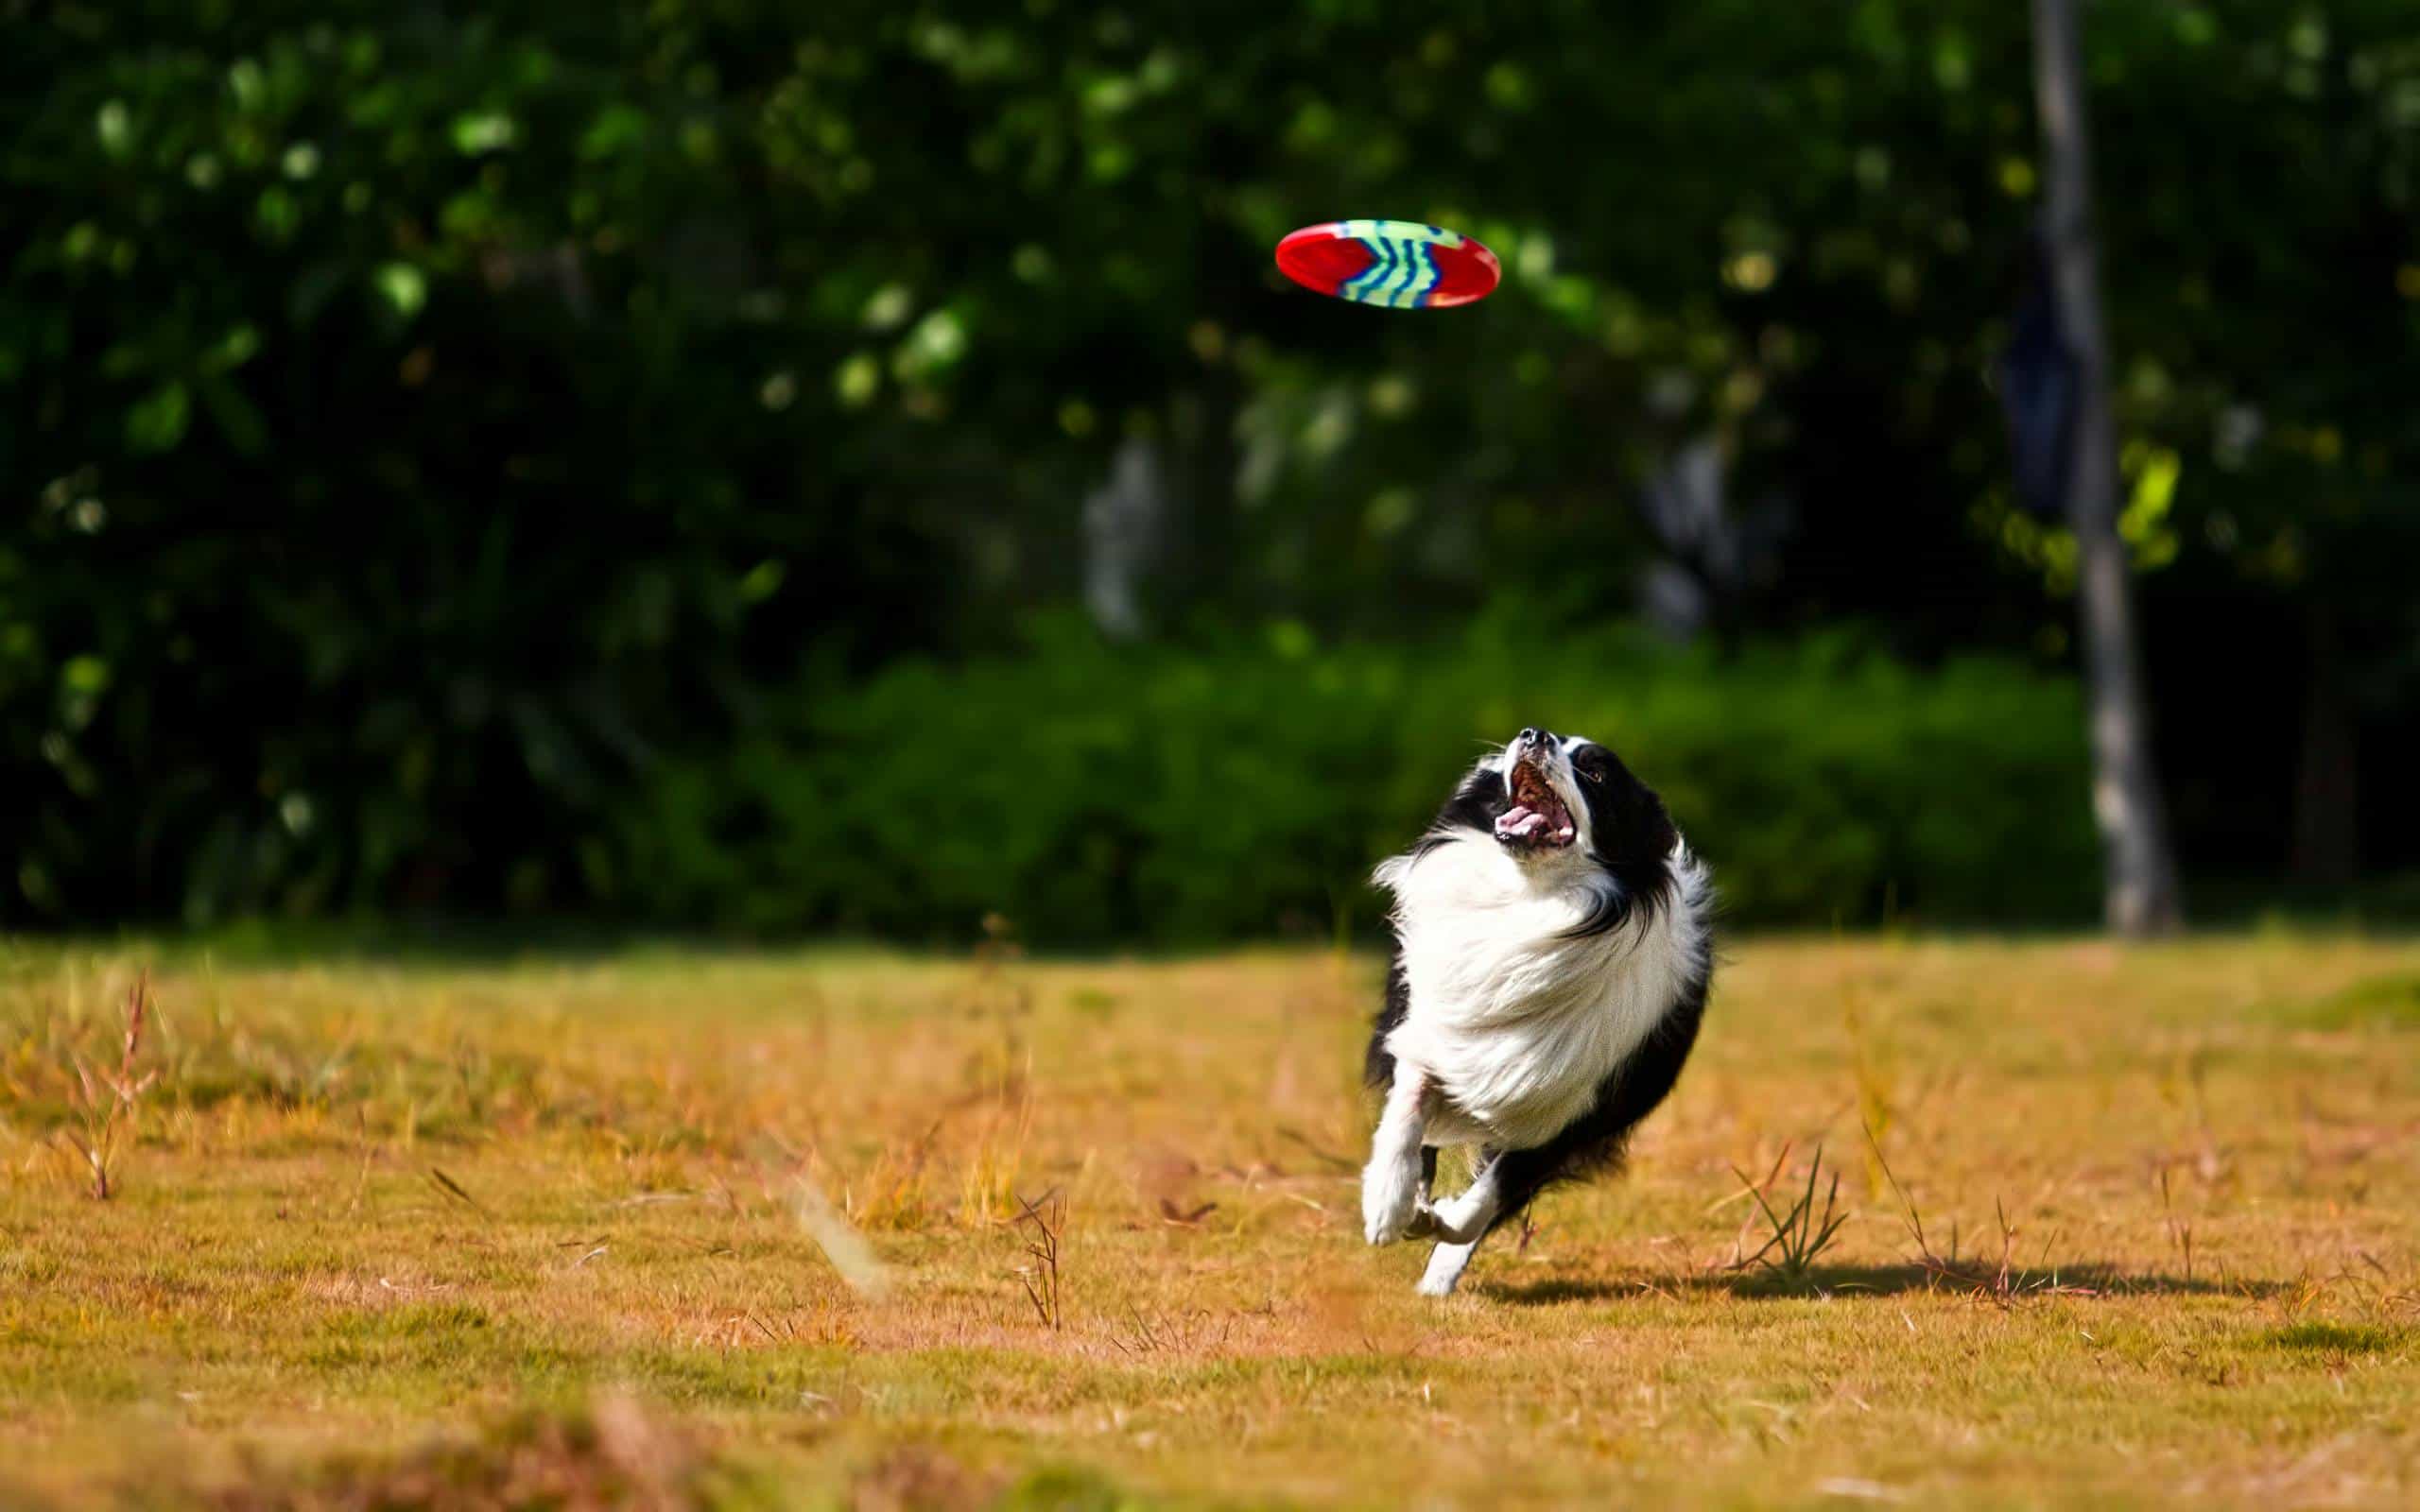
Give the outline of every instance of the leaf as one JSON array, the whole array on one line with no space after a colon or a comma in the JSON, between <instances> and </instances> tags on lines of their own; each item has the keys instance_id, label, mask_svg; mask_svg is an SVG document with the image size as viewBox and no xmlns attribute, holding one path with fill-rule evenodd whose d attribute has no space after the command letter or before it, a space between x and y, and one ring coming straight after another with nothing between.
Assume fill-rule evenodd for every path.
<instances>
[{"instance_id":1,"label":"leaf","mask_svg":"<svg viewBox=\"0 0 2420 1512\"><path fill-rule=\"evenodd\" d=\"M582 136L579 148L581 157L596 160L616 155L644 142L648 127L648 117L642 112L630 104L616 103L601 112Z\"/></svg>"},{"instance_id":2,"label":"leaf","mask_svg":"<svg viewBox=\"0 0 2420 1512\"><path fill-rule=\"evenodd\" d=\"M416 266L401 262L390 262L381 266L374 275L375 285L397 314L407 319L416 315L424 305L426 299L426 276Z\"/></svg>"},{"instance_id":3,"label":"leaf","mask_svg":"<svg viewBox=\"0 0 2420 1512\"><path fill-rule=\"evenodd\" d=\"M130 448L138 454L154 455L175 450L185 435L190 421L190 394L182 382L171 380L133 405L126 414L125 436Z\"/></svg>"},{"instance_id":4,"label":"leaf","mask_svg":"<svg viewBox=\"0 0 2420 1512\"><path fill-rule=\"evenodd\" d=\"M452 139L458 150L468 157L510 149L517 137L517 128L511 116L500 111L468 112L457 116L451 128Z\"/></svg>"},{"instance_id":5,"label":"leaf","mask_svg":"<svg viewBox=\"0 0 2420 1512\"><path fill-rule=\"evenodd\" d=\"M233 449L250 457L262 454L268 446L268 426L259 410L237 387L216 376L202 379L199 387L204 407L210 411L213 420Z\"/></svg>"}]
</instances>

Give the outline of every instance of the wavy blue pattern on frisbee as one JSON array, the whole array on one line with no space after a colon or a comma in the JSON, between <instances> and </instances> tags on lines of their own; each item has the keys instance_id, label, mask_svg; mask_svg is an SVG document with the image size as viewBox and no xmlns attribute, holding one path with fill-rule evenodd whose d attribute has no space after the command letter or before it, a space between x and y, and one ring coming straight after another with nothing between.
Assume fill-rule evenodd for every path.
<instances>
[{"instance_id":1,"label":"wavy blue pattern on frisbee","mask_svg":"<svg viewBox=\"0 0 2420 1512\"><path fill-rule=\"evenodd\" d=\"M1421 309L1440 280L1441 272L1431 248L1435 246L1460 247L1464 239L1457 233L1437 227L1401 221L1348 220L1340 224L1342 233L1367 247L1374 258L1368 270L1339 286L1338 297L1359 302L1399 309Z\"/></svg>"}]
</instances>

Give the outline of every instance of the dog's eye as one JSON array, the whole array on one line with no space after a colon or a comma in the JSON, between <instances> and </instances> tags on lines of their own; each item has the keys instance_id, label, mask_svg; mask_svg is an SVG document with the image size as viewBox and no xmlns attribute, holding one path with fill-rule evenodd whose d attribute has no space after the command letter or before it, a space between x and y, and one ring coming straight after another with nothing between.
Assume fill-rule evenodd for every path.
<instances>
[{"instance_id":1,"label":"dog's eye","mask_svg":"<svg viewBox=\"0 0 2420 1512\"><path fill-rule=\"evenodd\" d=\"M1583 779L1593 783L1599 783L1604 780L1606 770L1602 755L1592 750L1581 753L1574 761L1575 768Z\"/></svg>"}]
</instances>

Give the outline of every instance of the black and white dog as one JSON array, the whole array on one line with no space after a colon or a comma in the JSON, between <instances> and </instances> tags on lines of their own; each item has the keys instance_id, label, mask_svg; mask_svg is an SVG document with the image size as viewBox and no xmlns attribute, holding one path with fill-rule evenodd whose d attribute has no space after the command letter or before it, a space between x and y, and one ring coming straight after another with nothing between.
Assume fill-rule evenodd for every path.
<instances>
[{"instance_id":1,"label":"black and white dog","mask_svg":"<svg viewBox=\"0 0 2420 1512\"><path fill-rule=\"evenodd\" d=\"M1616 1163L1633 1127L1668 1095L1696 1038L1711 975L1711 884L1654 794L1599 744L1530 728L1473 769L1414 849L1379 866L1374 880L1392 894L1396 951L1368 1057L1368 1078L1386 1094L1361 1191L1366 1238L1374 1245L1431 1235L1439 1239L1418 1290L1449 1296L1485 1234L1521 1212L1544 1186ZM1478 1174L1459 1197L1431 1205L1437 1149L1444 1145L1478 1145Z\"/></svg>"}]
</instances>

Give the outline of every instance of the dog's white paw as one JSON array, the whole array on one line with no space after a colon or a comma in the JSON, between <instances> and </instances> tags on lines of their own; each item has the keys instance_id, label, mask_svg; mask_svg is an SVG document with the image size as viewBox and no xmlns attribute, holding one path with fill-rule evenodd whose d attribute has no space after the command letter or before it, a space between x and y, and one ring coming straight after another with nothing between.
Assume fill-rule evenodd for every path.
<instances>
[{"instance_id":1,"label":"dog's white paw","mask_svg":"<svg viewBox=\"0 0 2420 1512\"><path fill-rule=\"evenodd\" d=\"M1432 1253L1429 1263L1416 1287L1417 1295L1432 1297L1445 1297L1454 1295L1477 1245L1441 1244Z\"/></svg>"},{"instance_id":2,"label":"dog's white paw","mask_svg":"<svg viewBox=\"0 0 2420 1512\"><path fill-rule=\"evenodd\" d=\"M1366 1240L1371 1246L1381 1246L1405 1237L1419 1209L1420 1164L1416 1155L1409 1160L1374 1160L1364 1169L1362 1203Z\"/></svg>"}]
</instances>

